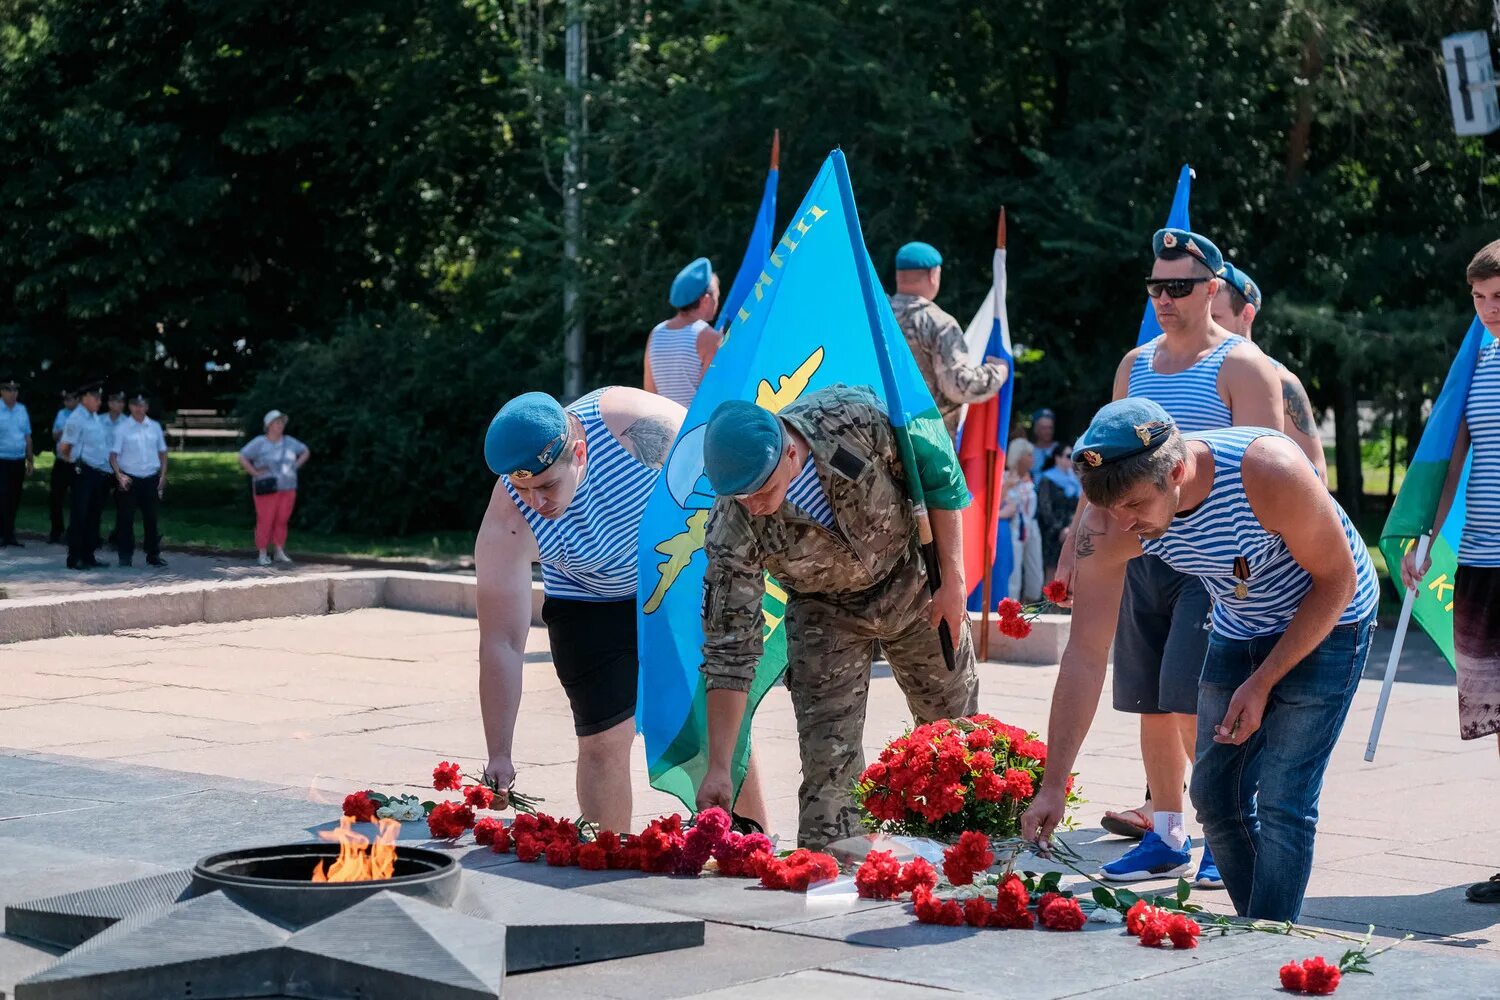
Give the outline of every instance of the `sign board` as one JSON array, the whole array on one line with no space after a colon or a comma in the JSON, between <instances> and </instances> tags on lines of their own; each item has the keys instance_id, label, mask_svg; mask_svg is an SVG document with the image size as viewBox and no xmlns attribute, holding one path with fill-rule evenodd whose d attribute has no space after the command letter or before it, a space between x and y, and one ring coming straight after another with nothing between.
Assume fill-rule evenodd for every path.
<instances>
[{"instance_id":1,"label":"sign board","mask_svg":"<svg viewBox=\"0 0 1500 1000\"><path fill-rule=\"evenodd\" d=\"M1487 33L1479 30L1451 35L1443 39L1442 48L1446 78L1456 133L1460 135L1486 135L1500 128L1500 103L1496 94L1496 84Z\"/></svg>"}]
</instances>

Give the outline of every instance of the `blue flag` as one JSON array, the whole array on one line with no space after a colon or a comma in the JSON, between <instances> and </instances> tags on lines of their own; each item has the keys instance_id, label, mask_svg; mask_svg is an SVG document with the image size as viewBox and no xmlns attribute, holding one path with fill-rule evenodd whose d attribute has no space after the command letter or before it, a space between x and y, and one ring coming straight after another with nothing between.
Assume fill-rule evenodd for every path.
<instances>
[{"instance_id":1,"label":"blue flag","mask_svg":"<svg viewBox=\"0 0 1500 1000\"><path fill-rule=\"evenodd\" d=\"M769 255L774 234L776 202L779 174L776 146L773 146L772 165L766 177L763 194L739 269L727 295L723 300L716 327L722 329L728 326L742 306L762 271Z\"/></svg>"},{"instance_id":2,"label":"blue flag","mask_svg":"<svg viewBox=\"0 0 1500 1000\"><path fill-rule=\"evenodd\" d=\"M702 678L704 541L714 496L703 472L702 443L708 417L723 400L744 398L775 413L808 392L836 383L870 386L891 408L892 424L928 462L947 460L956 480L956 462L946 430L883 293L861 236L841 152L828 157L781 239L769 250L744 302L731 318L730 333L704 377L647 507L639 535L639 682L637 724L644 736L651 785L678 797L691 809L708 762L705 686ZM782 623L788 594L768 576L764 604L764 650L750 693L733 767L736 788L744 778L753 710L786 668L786 643ZM928 495L933 506L960 507L950 496Z\"/></svg>"},{"instance_id":3,"label":"blue flag","mask_svg":"<svg viewBox=\"0 0 1500 1000\"><path fill-rule=\"evenodd\" d=\"M1191 229L1189 218L1189 203L1193 173L1189 165L1184 164L1179 174L1170 211L1164 228ZM1137 346L1143 345L1164 332L1156 319L1155 313L1148 298L1139 330Z\"/></svg>"}]
</instances>

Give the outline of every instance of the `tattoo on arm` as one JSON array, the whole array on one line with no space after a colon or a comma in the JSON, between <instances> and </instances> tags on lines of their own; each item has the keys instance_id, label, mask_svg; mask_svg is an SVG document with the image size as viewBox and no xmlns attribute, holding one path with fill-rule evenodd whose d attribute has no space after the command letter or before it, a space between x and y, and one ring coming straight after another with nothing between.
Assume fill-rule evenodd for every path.
<instances>
[{"instance_id":1,"label":"tattoo on arm","mask_svg":"<svg viewBox=\"0 0 1500 1000\"><path fill-rule=\"evenodd\" d=\"M1072 532L1075 548L1075 554L1078 559L1087 558L1096 552L1095 539L1104 534L1103 530L1092 529L1086 524L1078 523Z\"/></svg>"},{"instance_id":2,"label":"tattoo on arm","mask_svg":"<svg viewBox=\"0 0 1500 1000\"><path fill-rule=\"evenodd\" d=\"M627 450L641 462L651 468L661 468L671 447L675 434L669 423L658 416L647 416L638 419L625 429L622 443Z\"/></svg>"},{"instance_id":3,"label":"tattoo on arm","mask_svg":"<svg viewBox=\"0 0 1500 1000\"><path fill-rule=\"evenodd\" d=\"M1316 433L1316 424L1313 417L1311 403L1305 391L1299 384L1284 380L1282 385L1286 416L1289 425L1306 435L1313 437Z\"/></svg>"}]
</instances>

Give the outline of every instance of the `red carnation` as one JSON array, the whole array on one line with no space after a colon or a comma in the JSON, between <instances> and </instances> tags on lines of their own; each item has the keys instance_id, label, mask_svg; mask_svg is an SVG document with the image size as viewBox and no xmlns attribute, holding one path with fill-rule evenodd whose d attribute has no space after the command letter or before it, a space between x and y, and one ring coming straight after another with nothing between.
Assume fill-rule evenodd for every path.
<instances>
[{"instance_id":1,"label":"red carnation","mask_svg":"<svg viewBox=\"0 0 1500 1000\"><path fill-rule=\"evenodd\" d=\"M992 772L978 774L974 779L973 788L975 797L982 801L997 802L1004 796L1006 789L1006 784L1000 776Z\"/></svg>"},{"instance_id":2,"label":"red carnation","mask_svg":"<svg viewBox=\"0 0 1500 1000\"><path fill-rule=\"evenodd\" d=\"M1014 748L1016 754L1020 756L1034 759L1041 763L1045 764L1047 757L1047 748L1045 743L1040 740L1032 739L1025 739L1018 743Z\"/></svg>"},{"instance_id":3,"label":"red carnation","mask_svg":"<svg viewBox=\"0 0 1500 1000\"><path fill-rule=\"evenodd\" d=\"M759 877L758 871L751 863L757 854L771 855L774 847L764 833L744 834L730 832L714 850L719 872L723 876L744 878Z\"/></svg>"},{"instance_id":4,"label":"red carnation","mask_svg":"<svg viewBox=\"0 0 1500 1000\"><path fill-rule=\"evenodd\" d=\"M433 787L439 791L458 790L461 786L461 768L459 764L443 761L433 770Z\"/></svg>"},{"instance_id":5,"label":"red carnation","mask_svg":"<svg viewBox=\"0 0 1500 1000\"><path fill-rule=\"evenodd\" d=\"M535 862L541 857L547 846L545 842L535 834L528 833L519 835L515 840L515 852L519 861L527 863Z\"/></svg>"},{"instance_id":6,"label":"red carnation","mask_svg":"<svg viewBox=\"0 0 1500 1000\"><path fill-rule=\"evenodd\" d=\"M1034 919L1029 908L1030 894L1017 875L1013 873L1003 880L998 887L995 911L991 926L1012 929L1029 929L1034 926Z\"/></svg>"},{"instance_id":7,"label":"red carnation","mask_svg":"<svg viewBox=\"0 0 1500 1000\"><path fill-rule=\"evenodd\" d=\"M608 865L608 856L606 850L598 843L589 843L581 846L577 853L577 863L580 868L591 871L601 871L606 869Z\"/></svg>"},{"instance_id":8,"label":"red carnation","mask_svg":"<svg viewBox=\"0 0 1500 1000\"><path fill-rule=\"evenodd\" d=\"M989 748L994 743L994 734L984 727L973 729L967 736L965 742L969 749L977 751Z\"/></svg>"},{"instance_id":9,"label":"red carnation","mask_svg":"<svg viewBox=\"0 0 1500 1000\"><path fill-rule=\"evenodd\" d=\"M1305 960L1302 964L1305 984L1303 988L1306 993L1313 995L1329 995L1335 992L1340 983L1342 974L1337 966L1329 964L1320 956Z\"/></svg>"},{"instance_id":10,"label":"red carnation","mask_svg":"<svg viewBox=\"0 0 1500 1000\"><path fill-rule=\"evenodd\" d=\"M992 921L994 913L994 906L982 896L969 899L964 906L964 921L973 927L980 928L988 926Z\"/></svg>"},{"instance_id":11,"label":"red carnation","mask_svg":"<svg viewBox=\"0 0 1500 1000\"><path fill-rule=\"evenodd\" d=\"M1158 947L1168 938L1169 918L1165 911L1154 909L1141 921L1140 944L1146 947Z\"/></svg>"},{"instance_id":12,"label":"red carnation","mask_svg":"<svg viewBox=\"0 0 1500 1000\"><path fill-rule=\"evenodd\" d=\"M344 816L350 817L357 822L370 822L374 820L377 807L370 797L372 790L364 790L347 795L343 802L342 811Z\"/></svg>"},{"instance_id":13,"label":"red carnation","mask_svg":"<svg viewBox=\"0 0 1500 1000\"><path fill-rule=\"evenodd\" d=\"M476 785L464 787L465 804L477 809L490 809L494 798L494 793L484 786Z\"/></svg>"},{"instance_id":14,"label":"red carnation","mask_svg":"<svg viewBox=\"0 0 1500 1000\"><path fill-rule=\"evenodd\" d=\"M1005 784L1005 794L1011 798L1019 800L1032 796L1034 792L1033 779L1029 771L1023 769L1011 768L1006 771L1004 780Z\"/></svg>"},{"instance_id":15,"label":"red carnation","mask_svg":"<svg viewBox=\"0 0 1500 1000\"><path fill-rule=\"evenodd\" d=\"M1060 580L1052 580L1044 586L1042 592L1044 599L1053 604L1060 604L1068 599L1068 588L1066 583Z\"/></svg>"},{"instance_id":16,"label":"red carnation","mask_svg":"<svg viewBox=\"0 0 1500 1000\"><path fill-rule=\"evenodd\" d=\"M571 842L562 838L553 840L546 848L545 853L547 865L555 867L566 867L575 864L578 858L580 846L576 841Z\"/></svg>"},{"instance_id":17,"label":"red carnation","mask_svg":"<svg viewBox=\"0 0 1500 1000\"><path fill-rule=\"evenodd\" d=\"M1146 919L1153 914L1160 911L1145 899L1140 899L1131 906L1126 915L1126 924L1127 932L1133 936L1139 936Z\"/></svg>"},{"instance_id":18,"label":"red carnation","mask_svg":"<svg viewBox=\"0 0 1500 1000\"><path fill-rule=\"evenodd\" d=\"M1087 919L1076 899L1069 897L1056 897L1039 906L1040 921L1044 927L1054 930L1077 931L1082 929Z\"/></svg>"},{"instance_id":19,"label":"red carnation","mask_svg":"<svg viewBox=\"0 0 1500 1000\"><path fill-rule=\"evenodd\" d=\"M1305 991L1306 977L1303 968L1299 963L1294 961L1286 964L1279 970L1280 981L1284 989L1299 993Z\"/></svg>"},{"instance_id":20,"label":"red carnation","mask_svg":"<svg viewBox=\"0 0 1500 1000\"><path fill-rule=\"evenodd\" d=\"M901 866L891 851L871 851L861 864L855 875L856 890L860 898L879 900L889 900L900 894Z\"/></svg>"},{"instance_id":21,"label":"red carnation","mask_svg":"<svg viewBox=\"0 0 1500 1000\"><path fill-rule=\"evenodd\" d=\"M1197 947L1200 928L1196 922L1184 914L1174 914L1167 920L1167 933L1175 948L1182 949L1192 949Z\"/></svg>"},{"instance_id":22,"label":"red carnation","mask_svg":"<svg viewBox=\"0 0 1500 1000\"><path fill-rule=\"evenodd\" d=\"M938 876L935 868L923 858L917 857L903 866L900 875L899 888L901 892L909 892L914 893L919 888L924 888L928 890L935 888L938 882Z\"/></svg>"},{"instance_id":23,"label":"red carnation","mask_svg":"<svg viewBox=\"0 0 1500 1000\"><path fill-rule=\"evenodd\" d=\"M497 818L485 818L477 821L474 826L474 834L476 843L482 846L492 846L498 833L505 830L504 822Z\"/></svg>"},{"instance_id":24,"label":"red carnation","mask_svg":"<svg viewBox=\"0 0 1500 1000\"><path fill-rule=\"evenodd\" d=\"M1014 618L1020 616L1023 611L1023 607L1020 602L1012 598L1007 597L1001 600L997 606L997 614L1002 621L1008 618Z\"/></svg>"},{"instance_id":25,"label":"red carnation","mask_svg":"<svg viewBox=\"0 0 1500 1000\"><path fill-rule=\"evenodd\" d=\"M446 801L438 804L428 816L429 831L434 839L443 840L455 840L475 824L475 818L471 808Z\"/></svg>"},{"instance_id":26,"label":"red carnation","mask_svg":"<svg viewBox=\"0 0 1500 1000\"><path fill-rule=\"evenodd\" d=\"M998 628L1002 635L1014 639L1023 639L1028 637L1032 630L1031 623L1024 618L1018 617L1002 618L998 621Z\"/></svg>"},{"instance_id":27,"label":"red carnation","mask_svg":"<svg viewBox=\"0 0 1500 1000\"><path fill-rule=\"evenodd\" d=\"M976 873L986 871L994 862L994 855L984 834L974 831L964 831L956 844L944 849L943 870L950 883L956 886L971 884Z\"/></svg>"},{"instance_id":28,"label":"red carnation","mask_svg":"<svg viewBox=\"0 0 1500 1000\"><path fill-rule=\"evenodd\" d=\"M913 896L914 907L917 919L923 923L951 926L961 926L964 922L965 917L963 908L954 900L943 901L934 896L929 889L920 888Z\"/></svg>"},{"instance_id":29,"label":"red carnation","mask_svg":"<svg viewBox=\"0 0 1500 1000\"><path fill-rule=\"evenodd\" d=\"M542 819L550 819L543 814L518 814L513 821L511 828L512 834L516 837L526 834L539 834Z\"/></svg>"},{"instance_id":30,"label":"red carnation","mask_svg":"<svg viewBox=\"0 0 1500 1000\"><path fill-rule=\"evenodd\" d=\"M493 852L499 854L509 853L512 847L512 838L510 829L502 824L495 830L490 848Z\"/></svg>"}]
</instances>

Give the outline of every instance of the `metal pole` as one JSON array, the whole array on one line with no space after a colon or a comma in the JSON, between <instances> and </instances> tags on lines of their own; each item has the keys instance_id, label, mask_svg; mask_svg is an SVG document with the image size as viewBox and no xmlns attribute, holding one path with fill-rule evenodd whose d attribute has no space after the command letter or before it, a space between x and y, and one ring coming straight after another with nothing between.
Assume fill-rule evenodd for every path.
<instances>
[{"instance_id":1,"label":"metal pole","mask_svg":"<svg viewBox=\"0 0 1500 1000\"><path fill-rule=\"evenodd\" d=\"M993 499L996 483L997 463L998 455L994 450L986 450L986 485L985 502L988 508L985 513L985 544L983 561L982 602L982 624L979 659L988 660L990 630L990 613L993 605L992 584L997 528L997 522L992 516L995 509Z\"/></svg>"},{"instance_id":2,"label":"metal pole","mask_svg":"<svg viewBox=\"0 0 1500 1000\"><path fill-rule=\"evenodd\" d=\"M1408 588L1405 595L1386 668L1381 691L1364 759L1367 763L1374 760L1379 739L1400 656L1410 622L1416 592L1415 588ZM1424 535L1417 542L1416 565L1421 566L1425 559L1429 548L1430 536Z\"/></svg>"},{"instance_id":3,"label":"metal pole","mask_svg":"<svg viewBox=\"0 0 1500 1000\"><path fill-rule=\"evenodd\" d=\"M564 282L563 301L564 333L564 394L570 401L583 395L583 355L585 334L579 253L582 236L583 82L586 76L585 17L583 0L566 0L565 75L567 90L565 104L565 126L567 137L563 163Z\"/></svg>"}]
</instances>

